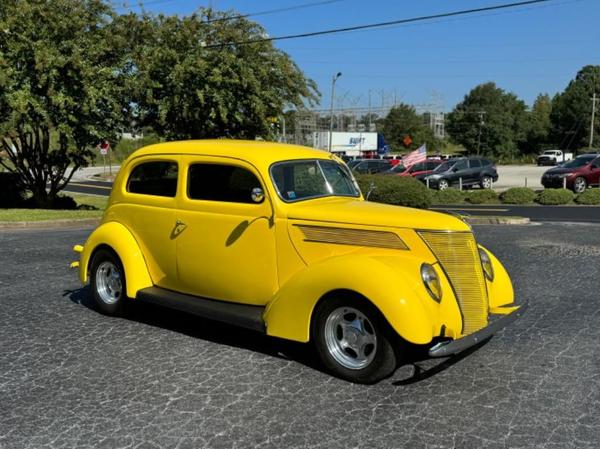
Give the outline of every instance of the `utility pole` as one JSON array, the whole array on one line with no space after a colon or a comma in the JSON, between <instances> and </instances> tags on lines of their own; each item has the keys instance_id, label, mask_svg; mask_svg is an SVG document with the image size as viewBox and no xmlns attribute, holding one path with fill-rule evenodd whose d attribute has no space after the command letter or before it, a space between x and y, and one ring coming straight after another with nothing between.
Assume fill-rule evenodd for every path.
<instances>
[{"instance_id":1,"label":"utility pole","mask_svg":"<svg viewBox=\"0 0 600 449\"><path fill-rule=\"evenodd\" d=\"M335 84L338 78L341 77L342 73L338 72L337 74L333 76L332 81L331 100L330 109L330 113L329 136L329 140L328 149L331 154L332 148L332 143L333 121L333 112L334 104L335 88Z\"/></svg>"},{"instance_id":2,"label":"utility pole","mask_svg":"<svg viewBox=\"0 0 600 449\"><path fill-rule=\"evenodd\" d=\"M479 122L478 141L477 151L477 155L480 155L481 135L482 133L482 128L484 124L483 117L486 112L484 111L480 111L478 112L480 121Z\"/></svg>"},{"instance_id":3,"label":"utility pole","mask_svg":"<svg viewBox=\"0 0 600 449\"><path fill-rule=\"evenodd\" d=\"M596 94L594 91L592 99L592 107L591 124L590 131L589 148L591 149L593 145L594 133L595 113L596 106L596 102L597 98L596 99Z\"/></svg>"},{"instance_id":4,"label":"utility pole","mask_svg":"<svg viewBox=\"0 0 600 449\"><path fill-rule=\"evenodd\" d=\"M371 89L369 89L368 104L368 123L369 127L368 130L370 133L371 129Z\"/></svg>"}]
</instances>

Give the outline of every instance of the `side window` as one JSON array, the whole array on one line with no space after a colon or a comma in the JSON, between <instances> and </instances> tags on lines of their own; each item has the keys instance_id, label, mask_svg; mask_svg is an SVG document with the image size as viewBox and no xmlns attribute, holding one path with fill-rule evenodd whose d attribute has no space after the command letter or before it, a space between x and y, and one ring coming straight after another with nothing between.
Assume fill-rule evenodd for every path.
<instances>
[{"instance_id":1,"label":"side window","mask_svg":"<svg viewBox=\"0 0 600 449\"><path fill-rule=\"evenodd\" d=\"M482 160L482 164L484 167L491 166L492 164L492 162L490 160L484 159Z\"/></svg>"},{"instance_id":2,"label":"side window","mask_svg":"<svg viewBox=\"0 0 600 449\"><path fill-rule=\"evenodd\" d=\"M454 169L455 171L467 169L468 167L468 161L466 160L458 160L454 166Z\"/></svg>"},{"instance_id":3,"label":"side window","mask_svg":"<svg viewBox=\"0 0 600 449\"><path fill-rule=\"evenodd\" d=\"M426 170L432 170L436 168L438 164L437 164L434 162L427 162L426 167L427 167Z\"/></svg>"},{"instance_id":4,"label":"side window","mask_svg":"<svg viewBox=\"0 0 600 449\"><path fill-rule=\"evenodd\" d=\"M412 166L411 172L420 171L426 170L425 169L425 163L418 163Z\"/></svg>"},{"instance_id":5,"label":"side window","mask_svg":"<svg viewBox=\"0 0 600 449\"><path fill-rule=\"evenodd\" d=\"M142 163L134 168L129 177L127 184L127 191L132 193L168 197L175 197L176 193L177 185L178 168L177 163L170 161L154 161Z\"/></svg>"},{"instance_id":6,"label":"side window","mask_svg":"<svg viewBox=\"0 0 600 449\"><path fill-rule=\"evenodd\" d=\"M477 159L472 159L468 162L470 162L470 167L473 168L481 168L482 164L481 160Z\"/></svg>"},{"instance_id":7,"label":"side window","mask_svg":"<svg viewBox=\"0 0 600 449\"><path fill-rule=\"evenodd\" d=\"M262 188L261 184L255 175L246 169L232 165L204 164L198 163L190 166L188 174L188 195L189 199L229 202L246 203L255 204L251 196L252 189L257 187Z\"/></svg>"}]
</instances>

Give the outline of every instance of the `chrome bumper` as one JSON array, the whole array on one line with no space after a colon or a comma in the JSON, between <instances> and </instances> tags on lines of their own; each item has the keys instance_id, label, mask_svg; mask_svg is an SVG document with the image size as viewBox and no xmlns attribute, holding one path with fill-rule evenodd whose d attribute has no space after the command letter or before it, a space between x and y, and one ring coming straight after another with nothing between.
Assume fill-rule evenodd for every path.
<instances>
[{"instance_id":1,"label":"chrome bumper","mask_svg":"<svg viewBox=\"0 0 600 449\"><path fill-rule=\"evenodd\" d=\"M467 349L483 341L502 329L522 315L528 307L527 303L520 305L518 309L511 313L495 320L485 327L471 334L459 339L455 340L446 341L438 343L429 349L429 357L444 357L452 355Z\"/></svg>"}]
</instances>

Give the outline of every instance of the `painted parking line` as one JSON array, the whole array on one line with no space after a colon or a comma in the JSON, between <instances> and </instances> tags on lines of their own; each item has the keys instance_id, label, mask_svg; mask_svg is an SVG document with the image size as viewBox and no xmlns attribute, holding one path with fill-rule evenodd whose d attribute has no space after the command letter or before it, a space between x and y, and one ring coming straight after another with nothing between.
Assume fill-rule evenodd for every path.
<instances>
[{"instance_id":1,"label":"painted parking line","mask_svg":"<svg viewBox=\"0 0 600 449\"><path fill-rule=\"evenodd\" d=\"M72 186L77 186L90 188L94 188L110 190L112 189L112 187L104 186L102 186L93 184L75 183L71 182L67 185Z\"/></svg>"},{"instance_id":2,"label":"painted parking line","mask_svg":"<svg viewBox=\"0 0 600 449\"><path fill-rule=\"evenodd\" d=\"M488 211L493 212L505 212L509 211L509 209L505 209L483 208L447 208L431 207L430 209L434 210L455 211L467 211L465 212L473 211L477 211L484 212Z\"/></svg>"}]
</instances>

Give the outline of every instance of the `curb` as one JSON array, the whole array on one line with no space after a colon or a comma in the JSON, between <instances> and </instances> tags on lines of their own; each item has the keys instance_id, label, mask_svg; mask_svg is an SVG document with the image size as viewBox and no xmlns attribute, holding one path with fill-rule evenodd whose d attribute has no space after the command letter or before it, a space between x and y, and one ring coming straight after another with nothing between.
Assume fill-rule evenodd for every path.
<instances>
[{"instance_id":1,"label":"curb","mask_svg":"<svg viewBox=\"0 0 600 449\"><path fill-rule=\"evenodd\" d=\"M97 226L100 222L101 218L85 218L83 219L64 219L52 220L30 221L8 222L0 222L0 230L7 229L37 229L68 228L72 228L93 226Z\"/></svg>"},{"instance_id":2,"label":"curb","mask_svg":"<svg viewBox=\"0 0 600 449\"><path fill-rule=\"evenodd\" d=\"M530 219L526 217L512 216L463 216L462 218L470 224L473 225L521 225L530 224Z\"/></svg>"}]
</instances>

